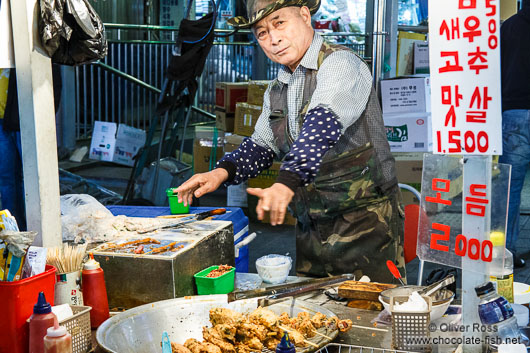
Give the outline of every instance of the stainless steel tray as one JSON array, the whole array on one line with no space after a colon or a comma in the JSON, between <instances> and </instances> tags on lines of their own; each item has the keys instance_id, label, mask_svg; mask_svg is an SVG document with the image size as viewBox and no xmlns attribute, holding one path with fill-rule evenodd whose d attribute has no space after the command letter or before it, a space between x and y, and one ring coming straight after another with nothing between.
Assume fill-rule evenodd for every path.
<instances>
[{"instance_id":1,"label":"stainless steel tray","mask_svg":"<svg viewBox=\"0 0 530 353\"><path fill-rule=\"evenodd\" d=\"M117 315L104 322L97 331L97 342L106 352L125 353L148 353L160 351L160 344L163 331L167 331L171 341L182 343L189 338L195 338L202 341L202 326L212 326L209 322L209 310L215 307L226 307L241 312L250 312L257 307L257 299L241 300L229 303L227 295L210 295L171 299L140 306ZM298 353L305 353L314 351L324 346L338 336L338 330L328 330L322 328L318 331L332 338L331 340L318 335L308 340L319 346L319 348L310 346L296 349ZM317 305L299 300L295 300L292 313L296 316L299 312L306 311L313 315L318 311L328 316L336 316L329 310ZM291 299L271 305L267 308L278 314L285 311L291 313Z\"/></svg>"}]
</instances>

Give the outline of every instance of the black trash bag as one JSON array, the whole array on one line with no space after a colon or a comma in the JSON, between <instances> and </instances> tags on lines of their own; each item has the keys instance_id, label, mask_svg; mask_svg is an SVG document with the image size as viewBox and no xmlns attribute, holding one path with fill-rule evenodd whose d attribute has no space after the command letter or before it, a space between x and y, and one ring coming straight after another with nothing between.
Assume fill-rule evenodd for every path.
<instances>
[{"instance_id":1,"label":"black trash bag","mask_svg":"<svg viewBox=\"0 0 530 353\"><path fill-rule=\"evenodd\" d=\"M39 31L43 46L51 58L53 63L68 65L79 65L102 59L107 55L107 43L104 26L100 18L87 0L40 0L40 10Z\"/></svg>"},{"instance_id":2,"label":"black trash bag","mask_svg":"<svg viewBox=\"0 0 530 353\"><path fill-rule=\"evenodd\" d=\"M214 31L212 25L215 21L215 14L212 12L197 20L193 20L183 19L180 24L178 38L175 45L181 48L180 55L172 55L168 66L166 70L166 75L167 79L176 83L175 87L169 95L165 95L162 100L157 106L156 113L160 115L181 104L187 105L191 105L195 97L198 86L197 78L201 76L206 60L214 41ZM189 90L185 98L188 101L179 101L180 93L185 89Z\"/></svg>"}]
</instances>

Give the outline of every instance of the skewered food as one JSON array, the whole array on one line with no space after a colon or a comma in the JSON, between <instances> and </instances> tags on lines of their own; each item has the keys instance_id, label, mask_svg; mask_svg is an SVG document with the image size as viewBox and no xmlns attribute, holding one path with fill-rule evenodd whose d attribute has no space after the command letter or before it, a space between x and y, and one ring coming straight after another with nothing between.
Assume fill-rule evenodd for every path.
<instances>
[{"instance_id":1,"label":"skewered food","mask_svg":"<svg viewBox=\"0 0 530 353\"><path fill-rule=\"evenodd\" d=\"M292 318L285 312L279 315L261 306L249 314L243 314L227 308L215 308L210 311L209 316L212 327L203 327L203 336L204 342L200 342L194 339L187 339L183 346L174 344L173 353L245 353L258 352L265 348L273 351L279 343L284 331L289 332L289 337L296 347L304 347L313 343L306 340L321 334L316 330L324 326L333 330L338 329L343 333L352 327L352 320L340 320L336 317L327 317L321 313L317 313L312 317L308 312L300 312L297 316Z\"/></svg>"},{"instance_id":2,"label":"skewered food","mask_svg":"<svg viewBox=\"0 0 530 353\"><path fill-rule=\"evenodd\" d=\"M341 320L339 321L337 326L338 326L340 332L345 332L349 330L352 326L353 324L351 320L349 319L345 319L347 320Z\"/></svg>"}]
</instances>

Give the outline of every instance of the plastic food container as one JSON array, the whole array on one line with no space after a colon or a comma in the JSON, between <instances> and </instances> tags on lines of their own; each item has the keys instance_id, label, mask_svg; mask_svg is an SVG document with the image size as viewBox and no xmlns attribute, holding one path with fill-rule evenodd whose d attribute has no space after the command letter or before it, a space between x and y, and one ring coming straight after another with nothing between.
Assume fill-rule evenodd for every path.
<instances>
[{"instance_id":1,"label":"plastic food container","mask_svg":"<svg viewBox=\"0 0 530 353\"><path fill-rule=\"evenodd\" d=\"M521 304L526 305L530 303L530 285L523 283L519 282L515 282L513 283L514 295L514 302L517 304Z\"/></svg>"},{"instance_id":2,"label":"plastic food container","mask_svg":"<svg viewBox=\"0 0 530 353\"><path fill-rule=\"evenodd\" d=\"M171 214L185 214L189 213L189 203L188 206L184 206L183 203L179 203L178 201L178 197L177 195L172 192L174 192L174 188L170 188L166 189L166 191L167 196Z\"/></svg>"},{"instance_id":3,"label":"plastic food container","mask_svg":"<svg viewBox=\"0 0 530 353\"><path fill-rule=\"evenodd\" d=\"M17 281L11 282L0 282L0 303L4 304L2 316L2 329L0 329L0 352L6 352L1 347L9 347L9 353L23 353L29 350L28 345L29 341L28 332L29 325L26 320L30 317L33 311L33 305L36 301L40 291L43 291L49 303L54 305L54 290L56 279L55 275L56 271L55 267L46 264L45 271L38 275Z\"/></svg>"},{"instance_id":4,"label":"plastic food container","mask_svg":"<svg viewBox=\"0 0 530 353\"><path fill-rule=\"evenodd\" d=\"M273 254L261 257L256 260L256 268L259 275L264 282L271 284L277 284L285 282L288 276L290 270L292 266L292 259L288 256Z\"/></svg>"},{"instance_id":5,"label":"plastic food container","mask_svg":"<svg viewBox=\"0 0 530 353\"><path fill-rule=\"evenodd\" d=\"M199 272L194 275L195 280L197 287L197 291L199 295L218 294L228 294L234 290L235 276L235 266L228 272L218 277L211 278L206 276L212 271L218 269L219 266L212 266Z\"/></svg>"}]
</instances>

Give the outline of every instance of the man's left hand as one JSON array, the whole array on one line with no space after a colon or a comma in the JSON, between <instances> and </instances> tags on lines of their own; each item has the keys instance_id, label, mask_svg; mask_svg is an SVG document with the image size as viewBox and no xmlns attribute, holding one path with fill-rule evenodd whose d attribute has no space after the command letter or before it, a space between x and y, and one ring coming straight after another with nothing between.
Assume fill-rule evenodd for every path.
<instances>
[{"instance_id":1,"label":"man's left hand","mask_svg":"<svg viewBox=\"0 0 530 353\"><path fill-rule=\"evenodd\" d=\"M259 199L256 209L257 215L259 220L263 220L266 212L270 212L270 221L272 226L283 223L287 207L291 201L295 193L290 188L283 184L279 183L275 183L270 187L265 189L259 188L248 188L247 192L252 195L257 196Z\"/></svg>"}]
</instances>

